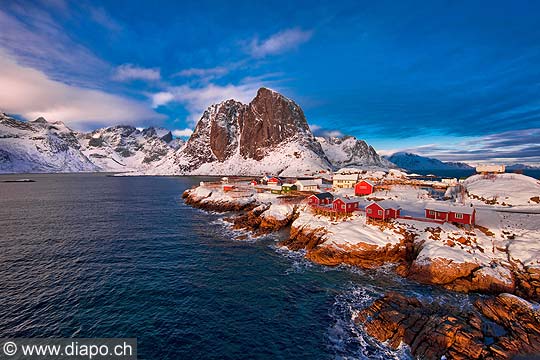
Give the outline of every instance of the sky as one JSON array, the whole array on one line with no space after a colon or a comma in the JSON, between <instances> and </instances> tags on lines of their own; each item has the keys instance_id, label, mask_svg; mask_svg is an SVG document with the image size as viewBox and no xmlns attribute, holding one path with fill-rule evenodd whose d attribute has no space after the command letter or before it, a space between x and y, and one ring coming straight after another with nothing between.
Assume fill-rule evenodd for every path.
<instances>
[{"instance_id":1,"label":"sky","mask_svg":"<svg viewBox=\"0 0 540 360\"><path fill-rule=\"evenodd\" d=\"M296 101L304 110L309 124L316 135L351 135L365 140L383 154L406 151L450 161L540 164L540 27L538 21L540 2L512 1L227 1L70 1L62 0L22 1L0 0L0 110L28 120L42 116L52 121L60 120L76 130L89 130L109 125L162 126L171 129L176 136L189 136L202 113L209 105L231 98L248 103L261 85L269 87Z\"/></svg>"}]
</instances>

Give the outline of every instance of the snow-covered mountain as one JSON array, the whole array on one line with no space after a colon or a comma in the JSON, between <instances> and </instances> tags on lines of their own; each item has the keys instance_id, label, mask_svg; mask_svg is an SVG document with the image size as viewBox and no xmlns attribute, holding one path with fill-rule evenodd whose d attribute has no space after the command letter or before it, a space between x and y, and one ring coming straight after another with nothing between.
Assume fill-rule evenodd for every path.
<instances>
[{"instance_id":1,"label":"snow-covered mountain","mask_svg":"<svg viewBox=\"0 0 540 360\"><path fill-rule=\"evenodd\" d=\"M373 148L362 141L352 137L336 138L315 138L308 125L302 109L295 102L272 90L265 88L261 88L254 99L247 105L234 100L229 100L211 106L204 112L186 146L167 159L149 172L155 174L240 175L252 175L268 173L278 174L284 176L310 175L324 171L334 170L346 166L388 168L391 164L379 156Z\"/></svg>"},{"instance_id":2,"label":"snow-covered mountain","mask_svg":"<svg viewBox=\"0 0 540 360\"><path fill-rule=\"evenodd\" d=\"M81 145L81 151L86 156L101 169L108 171L144 171L152 168L166 156L173 153L183 143L178 143L179 140L173 140L171 132L162 128L155 128L151 127L146 129L140 130L130 126L115 126L96 130L90 133L84 133L78 134L78 139Z\"/></svg>"},{"instance_id":3,"label":"snow-covered mountain","mask_svg":"<svg viewBox=\"0 0 540 360\"><path fill-rule=\"evenodd\" d=\"M172 139L171 133L165 129L153 128L141 130L128 126L118 126L96 130L90 133L79 133L72 130L61 122L49 122L43 118L28 122L19 121L4 114L0 113L0 173L51 172L85 172L108 171L141 171L152 167L165 156L175 151L181 144Z\"/></svg>"},{"instance_id":4,"label":"snow-covered mountain","mask_svg":"<svg viewBox=\"0 0 540 360\"><path fill-rule=\"evenodd\" d=\"M394 166L379 156L373 148L363 141L349 136L341 138L315 138L308 125L302 109L295 102L272 90L261 87L250 104L229 100L210 106L203 114L187 143L173 138L170 131L160 128L137 129L131 126L116 126L99 129L88 133L80 133L73 131L61 123L51 123L41 118L32 122L19 121L3 115L0 130L0 172L50 172L95 171L132 172L139 174L218 175L256 175L269 173L287 176L310 175L349 166L360 168L386 168Z\"/></svg>"},{"instance_id":5,"label":"snow-covered mountain","mask_svg":"<svg viewBox=\"0 0 540 360\"><path fill-rule=\"evenodd\" d=\"M467 164L459 162L443 162L434 158L425 157L415 154L404 152L398 152L386 158L390 162L403 169L411 171L423 171L446 170L457 170L455 169L470 170L474 168Z\"/></svg>"},{"instance_id":6,"label":"snow-covered mountain","mask_svg":"<svg viewBox=\"0 0 540 360\"><path fill-rule=\"evenodd\" d=\"M150 172L152 173L234 175L251 175L267 173L286 175L312 174L323 170L328 171L332 169L332 165L328 160L320 144L312 134L302 110L295 102L270 89L261 88L254 99L247 105L234 100L229 100L210 106L203 114L186 145L172 156Z\"/></svg>"},{"instance_id":7,"label":"snow-covered mountain","mask_svg":"<svg viewBox=\"0 0 540 360\"><path fill-rule=\"evenodd\" d=\"M360 167L364 168L368 167L385 168L394 167L394 165L379 155L372 146L369 145L364 141L351 136L345 136L341 137L317 137L317 139L321 145L324 152L334 168L353 167Z\"/></svg>"}]
</instances>

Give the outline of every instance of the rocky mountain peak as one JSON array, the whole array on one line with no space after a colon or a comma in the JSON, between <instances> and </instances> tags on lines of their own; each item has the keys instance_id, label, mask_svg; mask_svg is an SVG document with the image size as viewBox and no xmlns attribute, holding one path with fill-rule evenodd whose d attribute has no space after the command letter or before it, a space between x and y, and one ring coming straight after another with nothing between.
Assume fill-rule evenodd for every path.
<instances>
[{"instance_id":1,"label":"rocky mountain peak","mask_svg":"<svg viewBox=\"0 0 540 360\"><path fill-rule=\"evenodd\" d=\"M196 168L201 164L215 161L223 162L236 155L245 159L260 160L269 155L272 150L284 144L295 142L325 160L325 156L320 145L311 133L302 109L295 102L272 90L265 88L260 88L252 101L247 105L235 100L227 100L215 105L210 106L203 114L187 144L182 150L184 157L187 171Z\"/></svg>"}]
</instances>

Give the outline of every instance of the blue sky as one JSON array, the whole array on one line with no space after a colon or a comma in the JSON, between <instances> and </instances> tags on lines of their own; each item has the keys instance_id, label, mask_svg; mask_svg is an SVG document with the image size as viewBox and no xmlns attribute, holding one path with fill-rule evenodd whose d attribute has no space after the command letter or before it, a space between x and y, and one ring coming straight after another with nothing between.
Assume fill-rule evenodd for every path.
<instances>
[{"instance_id":1,"label":"blue sky","mask_svg":"<svg viewBox=\"0 0 540 360\"><path fill-rule=\"evenodd\" d=\"M349 134L365 140L383 153L405 150L442 159L475 162L522 162L540 164L540 27L538 23L540 3L513 1L496 2L454 1L353 1L235 2L213 1L182 2L174 1L4 1L0 5L0 110L29 119L42 115L51 120L62 120L74 128L86 130L114 124L155 125L174 129L177 135L188 135L202 112L208 105L229 98L248 102L260 86L270 87L292 98L302 106L310 124L317 134Z\"/></svg>"}]
</instances>

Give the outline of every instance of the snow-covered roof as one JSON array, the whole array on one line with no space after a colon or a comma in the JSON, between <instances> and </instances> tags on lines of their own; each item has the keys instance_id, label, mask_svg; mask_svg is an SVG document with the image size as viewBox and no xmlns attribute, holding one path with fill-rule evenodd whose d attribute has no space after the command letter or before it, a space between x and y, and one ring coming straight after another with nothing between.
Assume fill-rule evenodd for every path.
<instances>
[{"instance_id":1,"label":"snow-covered roof","mask_svg":"<svg viewBox=\"0 0 540 360\"><path fill-rule=\"evenodd\" d=\"M318 186L319 183L317 181L313 180L297 180L295 183L295 184L305 186Z\"/></svg>"},{"instance_id":2,"label":"snow-covered roof","mask_svg":"<svg viewBox=\"0 0 540 360\"><path fill-rule=\"evenodd\" d=\"M424 208L427 210L432 210L440 212L449 212L467 214L471 214L474 212L475 208L471 206L462 206L446 204L429 204Z\"/></svg>"},{"instance_id":3,"label":"snow-covered roof","mask_svg":"<svg viewBox=\"0 0 540 360\"><path fill-rule=\"evenodd\" d=\"M333 199L334 197L331 193L327 192L322 192L324 193L319 193L311 195L311 196L315 196L319 199L323 199L328 198Z\"/></svg>"},{"instance_id":4,"label":"snow-covered roof","mask_svg":"<svg viewBox=\"0 0 540 360\"><path fill-rule=\"evenodd\" d=\"M271 190L282 190L282 186L276 185L272 185L274 186L269 186L267 187Z\"/></svg>"},{"instance_id":5,"label":"snow-covered roof","mask_svg":"<svg viewBox=\"0 0 540 360\"><path fill-rule=\"evenodd\" d=\"M383 209L401 209L401 206L397 203L395 201L389 200L383 200L379 201L373 201L369 203L366 207L371 206L369 205L375 204L382 208Z\"/></svg>"},{"instance_id":6,"label":"snow-covered roof","mask_svg":"<svg viewBox=\"0 0 540 360\"><path fill-rule=\"evenodd\" d=\"M336 174L333 176L333 180L340 180L353 181L357 181L358 179L358 174Z\"/></svg>"},{"instance_id":7,"label":"snow-covered roof","mask_svg":"<svg viewBox=\"0 0 540 360\"><path fill-rule=\"evenodd\" d=\"M295 184L289 183L285 183L281 185L284 187L290 187L295 186Z\"/></svg>"},{"instance_id":8,"label":"snow-covered roof","mask_svg":"<svg viewBox=\"0 0 540 360\"><path fill-rule=\"evenodd\" d=\"M358 203L358 200L355 200L342 197L336 197L333 201L340 200L347 204L350 203Z\"/></svg>"},{"instance_id":9,"label":"snow-covered roof","mask_svg":"<svg viewBox=\"0 0 540 360\"><path fill-rule=\"evenodd\" d=\"M364 182L372 186L375 186L375 184L371 181L370 180L360 179L359 182Z\"/></svg>"}]
</instances>

